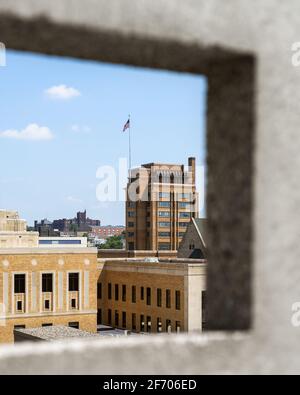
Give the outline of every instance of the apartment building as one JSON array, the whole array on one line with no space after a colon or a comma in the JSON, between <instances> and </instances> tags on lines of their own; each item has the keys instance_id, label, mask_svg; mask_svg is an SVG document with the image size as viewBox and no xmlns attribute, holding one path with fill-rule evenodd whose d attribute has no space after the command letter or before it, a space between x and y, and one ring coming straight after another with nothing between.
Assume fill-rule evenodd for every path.
<instances>
[{"instance_id":1,"label":"apartment building","mask_svg":"<svg viewBox=\"0 0 300 395\"><path fill-rule=\"evenodd\" d=\"M139 333L151 333L193 331L202 331L205 321L206 260L178 259L134 258L116 258L114 259L98 259L98 271L99 275L97 288L98 310L98 324L106 325Z\"/></svg>"},{"instance_id":2,"label":"apartment building","mask_svg":"<svg viewBox=\"0 0 300 395\"><path fill-rule=\"evenodd\" d=\"M89 235L93 237L97 237L101 239L106 239L113 236L120 236L124 233L126 229L125 226L114 226L108 225L106 226L95 226L91 227L91 229Z\"/></svg>"},{"instance_id":3,"label":"apartment building","mask_svg":"<svg viewBox=\"0 0 300 395\"><path fill-rule=\"evenodd\" d=\"M196 190L196 162L195 158L189 158L188 163L188 170L186 171L184 165L151 163L143 165L140 168L132 170L127 187L126 218L126 224L127 232L126 237L128 250L177 250L188 226L192 218L198 216L198 194Z\"/></svg>"},{"instance_id":4,"label":"apartment building","mask_svg":"<svg viewBox=\"0 0 300 395\"><path fill-rule=\"evenodd\" d=\"M23 328L32 328L61 325L77 328L90 332L96 332L97 302L96 294L97 284L97 250L84 247L44 246L39 246L37 236L37 243L33 246L30 240L36 237L35 232L25 232L26 224L21 220L18 224L18 214L1 211L3 232L0 232L0 239L6 240L4 247L0 248L0 343L9 343L14 341L14 329ZM11 230L7 240L7 226L11 227L12 218L16 223L16 232ZM22 243L17 245L16 241L22 236L24 238ZM28 244L24 243L28 239Z\"/></svg>"}]
</instances>

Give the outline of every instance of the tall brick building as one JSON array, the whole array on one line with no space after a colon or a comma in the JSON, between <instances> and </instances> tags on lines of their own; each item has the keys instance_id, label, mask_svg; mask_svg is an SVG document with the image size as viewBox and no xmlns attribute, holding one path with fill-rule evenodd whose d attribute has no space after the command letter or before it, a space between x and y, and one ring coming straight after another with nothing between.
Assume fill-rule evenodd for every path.
<instances>
[{"instance_id":1,"label":"tall brick building","mask_svg":"<svg viewBox=\"0 0 300 395\"><path fill-rule=\"evenodd\" d=\"M198 216L198 194L196 190L196 162L195 158L189 158L188 162L189 168L186 172L184 165L150 163L132 171L127 187L126 218L127 236L127 250L177 250L186 230L191 218Z\"/></svg>"}]
</instances>

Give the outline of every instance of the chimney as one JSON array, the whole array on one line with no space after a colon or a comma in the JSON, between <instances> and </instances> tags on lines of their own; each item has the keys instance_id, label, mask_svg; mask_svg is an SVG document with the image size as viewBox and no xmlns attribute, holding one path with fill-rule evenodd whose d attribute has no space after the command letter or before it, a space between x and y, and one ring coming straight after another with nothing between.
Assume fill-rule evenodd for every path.
<instances>
[{"instance_id":1,"label":"chimney","mask_svg":"<svg viewBox=\"0 0 300 395\"><path fill-rule=\"evenodd\" d=\"M195 184L196 182L196 158L192 157L191 156L188 160L189 171L192 172L192 183Z\"/></svg>"}]
</instances>

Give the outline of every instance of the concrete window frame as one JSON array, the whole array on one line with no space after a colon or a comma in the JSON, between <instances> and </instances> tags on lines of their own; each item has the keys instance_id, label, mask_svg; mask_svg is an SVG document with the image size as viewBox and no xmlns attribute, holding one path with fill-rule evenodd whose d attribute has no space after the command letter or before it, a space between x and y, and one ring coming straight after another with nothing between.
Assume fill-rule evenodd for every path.
<instances>
[{"instance_id":1,"label":"concrete window frame","mask_svg":"<svg viewBox=\"0 0 300 395\"><path fill-rule=\"evenodd\" d=\"M208 81L207 144L208 183L207 190L207 209L209 221L209 236L208 245L209 253L207 302L209 314L208 323L211 329L218 331L235 331L248 330L253 328L251 295L252 276L253 204L253 176L255 121L255 56L249 51L211 44L166 38L139 32L129 33L108 25L102 20L89 24L89 13L86 21L81 22L76 12L64 19L56 5L47 1L42 4L34 0L17 0L12 7L7 0L0 1L0 39L10 48L19 50L149 68L207 75ZM0 371L9 373L14 365L13 372L54 373L137 373L181 373L210 372L214 362L214 371L225 372L235 365L233 359L245 351L245 347L251 347L251 333L227 334L223 332L204 335L170 335L154 336L147 339L132 339L86 343L78 348L76 343L57 346L46 345L33 347L27 345L6 347L0 357ZM211 361L213 354L227 354L229 359L221 358L216 362ZM101 6L114 15L113 5L105 7L101 0ZM74 11L80 10L79 1L73 0ZM66 7L66 1L60 1L61 8ZM138 360L148 361L139 365ZM183 359L191 362L184 365ZM114 6L121 3L116 0Z\"/></svg>"}]
</instances>

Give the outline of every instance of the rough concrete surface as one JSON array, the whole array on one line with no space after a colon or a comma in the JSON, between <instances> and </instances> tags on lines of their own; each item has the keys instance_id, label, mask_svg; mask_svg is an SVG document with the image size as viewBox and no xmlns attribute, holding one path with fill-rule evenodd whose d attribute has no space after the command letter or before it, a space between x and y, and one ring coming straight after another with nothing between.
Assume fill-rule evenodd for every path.
<instances>
[{"instance_id":1,"label":"rough concrete surface","mask_svg":"<svg viewBox=\"0 0 300 395\"><path fill-rule=\"evenodd\" d=\"M184 335L154 338L107 341L92 345L82 344L51 346L47 345L11 347L0 353L0 372L63 373L245 373L300 373L299 329L291 326L292 304L300 300L300 242L300 189L299 184L300 162L300 110L300 68L293 67L291 47L295 41L300 41L300 3L296 0L285 2L278 0L120 0L59 0L0 0L0 40L10 48L148 67L207 74L209 81L208 108L208 215L210 222L209 246L211 251L210 267L208 273L209 321L213 329L252 329L237 338L225 333L201 337Z\"/></svg>"}]
</instances>

